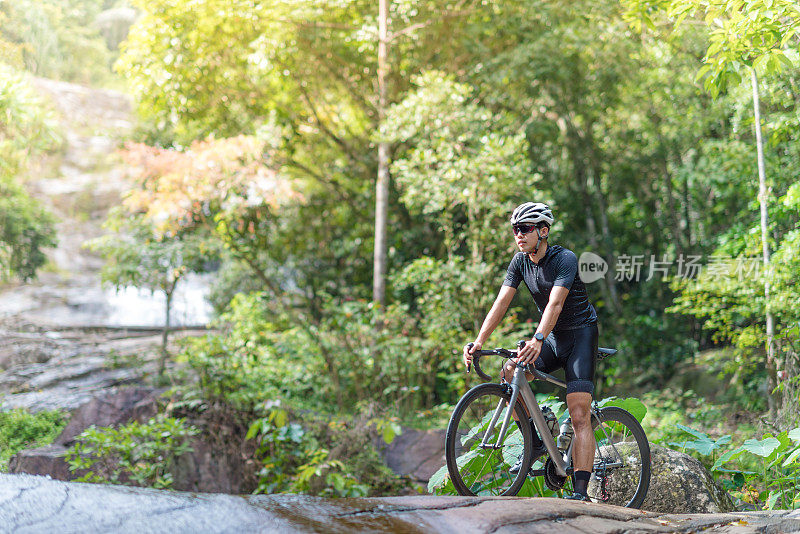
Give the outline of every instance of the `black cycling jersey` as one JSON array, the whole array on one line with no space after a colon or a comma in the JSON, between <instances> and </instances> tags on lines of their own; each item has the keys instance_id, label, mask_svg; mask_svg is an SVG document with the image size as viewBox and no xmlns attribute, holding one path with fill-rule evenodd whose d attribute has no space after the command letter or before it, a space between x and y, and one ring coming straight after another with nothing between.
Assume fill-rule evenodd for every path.
<instances>
[{"instance_id":1,"label":"black cycling jersey","mask_svg":"<svg viewBox=\"0 0 800 534\"><path fill-rule=\"evenodd\" d=\"M523 280L531 293L541 314L543 313L548 303L553 286L562 286L570 289L553 330L554 332L575 329L597 323L597 312L589 301L585 286L578 276L578 263L576 255L570 250L558 245L548 245L546 252L538 264L532 261L528 255L522 252L517 253L510 263L503 285L517 288Z\"/></svg>"}]
</instances>

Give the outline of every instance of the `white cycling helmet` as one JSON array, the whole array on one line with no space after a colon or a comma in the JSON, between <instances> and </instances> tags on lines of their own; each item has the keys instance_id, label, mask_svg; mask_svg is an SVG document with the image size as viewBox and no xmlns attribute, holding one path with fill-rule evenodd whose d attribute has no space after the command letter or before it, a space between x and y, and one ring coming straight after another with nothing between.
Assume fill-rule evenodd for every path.
<instances>
[{"instance_id":1,"label":"white cycling helmet","mask_svg":"<svg viewBox=\"0 0 800 534\"><path fill-rule=\"evenodd\" d=\"M545 203L539 203L527 202L518 206L512 213L510 221L512 225L527 224L532 224L537 225L541 223L547 223L548 226L552 226L554 219L551 209Z\"/></svg>"}]
</instances>

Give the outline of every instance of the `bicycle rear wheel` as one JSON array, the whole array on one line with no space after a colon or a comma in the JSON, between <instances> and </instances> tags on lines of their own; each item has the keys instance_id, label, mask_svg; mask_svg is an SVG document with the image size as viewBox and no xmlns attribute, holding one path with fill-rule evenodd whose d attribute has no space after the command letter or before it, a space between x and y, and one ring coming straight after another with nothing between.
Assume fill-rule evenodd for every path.
<instances>
[{"instance_id":1,"label":"bicycle rear wheel","mask_svg":"<svg viewBox=\"0 0 800 534\"><path fill-rule=\"evenodd\" d=\"M446 459L449 475L459 495L480 496L515 495L520 489L525 481L531 461L532 432L520 400L515 403L514 412L518 420L527 422L518 426L511 419L502 442L498 443L502 423L509 410L510 395L505 388L498 384L481 384L467 392L456 406L449 422L446 437ZM509 470L521 456L523 460L521 468L516 474L510 474Z\"/></svg>"},{"instance_id":2,"label":"bicycle rear wheel","mask_svg":"<svg viewBox=\"0 0 800 534\"><path fill-rule=\"evenodd\" d=\"M648 491L651 473L650 447L643 429L634 416L622 408L616 407L600 408L598 416L592 416L592 424L597 444L592 475L588 489L588 494L594 501L634 508L640 508Z\"/></svg>"}]
</instances>

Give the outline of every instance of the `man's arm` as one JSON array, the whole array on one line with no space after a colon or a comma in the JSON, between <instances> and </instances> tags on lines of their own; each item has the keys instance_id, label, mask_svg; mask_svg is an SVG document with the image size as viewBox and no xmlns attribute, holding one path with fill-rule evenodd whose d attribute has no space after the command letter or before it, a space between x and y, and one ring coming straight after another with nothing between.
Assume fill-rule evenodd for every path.
<instances>
[{"instance_id":1,"label":"man's arm","mask_svg":"<svg viewBox=\"0 0 800 534\"><path fill-rule=\"evenodd\" d=\"M472 348L465 347L463 357L465 365L472 364L472 354L475 350L479 350L494 330L500 323L512 301L516 292L516 288L504 285L501 289L492 307L488 313L474 342Z\"/></svg>"},{"instance_id":2,"label":"man's arm","mask_svg":"<svg viewBox=\"0 0 800 534\"><path fill-rule=\"evenodd\" d=\"M541 333L546 338L550 333L554 327L561 312L566 298L569 292L569 288L561 286L554 286L551 292L548 302L536 331ZM519 355L517 359L522 363L529 363L534 362L541 352L543 341L539 341L533 338L520 350Z\"/></svg>"},{"instance_id":3,"label":"man's arm","mask_svg":"<svg viewBox=\"0 0 800 534\"><path fill-rule=\"evenodd\" d=\"M542 318L537 328L537 332L541 332L545 338L551 333L563 308L565 300L569 292L569 288L561 286L553 286L548 303L542 316Z\"/></svg>"}]
</instances>

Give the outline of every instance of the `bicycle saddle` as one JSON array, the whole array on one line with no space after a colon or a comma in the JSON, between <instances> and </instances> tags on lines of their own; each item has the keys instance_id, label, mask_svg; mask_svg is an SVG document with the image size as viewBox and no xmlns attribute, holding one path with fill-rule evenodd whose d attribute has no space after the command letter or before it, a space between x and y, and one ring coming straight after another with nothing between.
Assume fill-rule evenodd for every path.
<instances>
[{"instance_id":1,"label":"bicycle saddle","mask_svg":"<svg viewBox=\"0 0 800 534\"><path fill-rule=\"evenodd\" d=\"M598 347L598 359L602 360L613 355L617 352L617 349L600 347L599 349Z\"/></svg>"}]
</instances>

